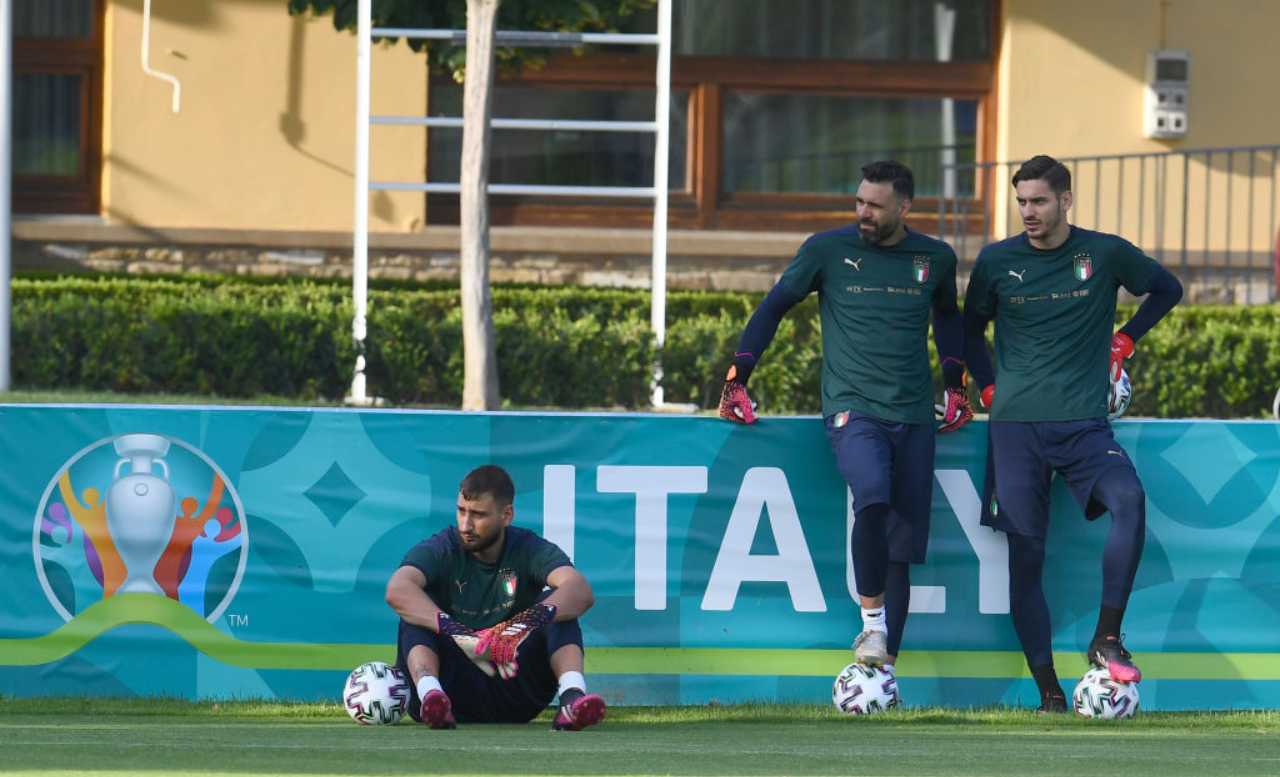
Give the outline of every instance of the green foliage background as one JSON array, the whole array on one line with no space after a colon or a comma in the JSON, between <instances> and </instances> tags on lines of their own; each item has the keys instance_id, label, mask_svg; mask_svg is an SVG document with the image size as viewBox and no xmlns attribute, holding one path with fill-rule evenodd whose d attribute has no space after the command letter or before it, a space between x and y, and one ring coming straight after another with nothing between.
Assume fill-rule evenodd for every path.
<instances>
[{"instance_id":1,"label":"green foliage background","mask_svg":"<svg viewBox=\"0 0 1280 777\"><path fill-rule=\"evenodd\" d=\"M655 5L656 0L503 0L498 9L497 30L562 32L615 32L626 19ZM372 23L374 27L409 29L466 29L466 0L372 0ZM333 26L339 30L355 30L357 25L357 0L286 0L289 13L296 15L311 13L317 16L332 15ZM426 52L430 67L435 71L449 74L460 84L464 78L465 47L411 38L405 42L415 51ZM549 49L495 48L495 58L501 68L512 70L527 67L536 68L545 64Z\"/></svg>"},{"instance_id":2,"label":"green foliage background","mask_svg":"<svg viewBox=\"0 0 1280 777\"><path fill-rule=\"evenodd\" d=\"M13 381L18 388L195 393L234 397L274 394L299 399L341 398L349 386L356 354L351 338L351 294L346 284L302 282L262 283L194 276L157 279L68 277L15 279L13 283ZM501 392L508 406L643 408L648 403L650 367L658 355L649 326L649 293L642 291L568 287L497 287L494 296ZM1280 306L1183 306L1146 335L1128 367L1136 390L1130 415L1165 417L1258 417L1269 412L1280 378ZM394 404L459 405L462 385L461 317L456 289L389 287L371 289L367 351L370 391ZM731 352L760 295L739 292L669 292L667 341L662 355L666 400L714 408ZM818 411L821 350L815 297L789 313L751 380L751 391L765 413L814 413ZM1118 311L1121 322L1132 314L1132 307Z\"/></svg>"}]
</instances>

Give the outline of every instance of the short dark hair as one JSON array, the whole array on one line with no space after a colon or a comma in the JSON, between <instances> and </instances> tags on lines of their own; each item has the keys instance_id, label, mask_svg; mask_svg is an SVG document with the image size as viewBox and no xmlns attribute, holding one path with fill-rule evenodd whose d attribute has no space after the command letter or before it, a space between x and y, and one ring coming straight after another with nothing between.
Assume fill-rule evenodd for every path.
<instances>
[{"instance_id":1,"label":"short dark hair","mask_svg":"<svg viewBox=\"0 0 1280 777\"><path fill-rule=\"evenodd\" d=\"M459 492L466 499L477 499L486 494L493 496L496 503L501 507L513 504L515 490L512 480L507 472L501 467L494 465L485 465L472 470L466 475L460 484Z\"/></svg>"},{"instance_id":2,"label":"short dark hair","mask_svg":"<svg viewBox=\"0 0 1280 777\"><path fill-rule=\"evenodd\" d=\"M914 198L914 179L912 171L905 165L897 161L891 160L881 160L866 165L861 168L863 179L875 183L881 183L890 182L895 193L901 198L910 199Z\"/></svg>"},{"instance_id":3,"label":"short dark hair","mask_svg":"<svg viewBox=\"0 0 1280 777\"><path fill-rule=\"evenodd\" d=\"M1029 180L1044 180L1054 193L1059 195L1066 191L1071 190L1071 174L1067 167L1052 157L1045 155L1037 155L1028 160L1021 165L1012 177L1012 184L1015 188L1020 181Z\"/></svg>"}]
</instances>

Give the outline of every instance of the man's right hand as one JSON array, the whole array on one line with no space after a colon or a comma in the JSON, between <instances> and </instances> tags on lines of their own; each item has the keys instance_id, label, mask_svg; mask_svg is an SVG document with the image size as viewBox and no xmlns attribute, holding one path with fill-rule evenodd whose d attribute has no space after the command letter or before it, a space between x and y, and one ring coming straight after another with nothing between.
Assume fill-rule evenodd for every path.
<instances>
[{"instance_id":1,"label":"man's right hand","mask_svg":"<svg viewBox=\"0 0 1280 777\"><path fill-rule=\"evenodd\" d=\"M470 627L454 619L446 613L442 611L437 614L437 631L440 635L450 637L468 658L482 671L491 678L497 674L504 674L501 668L479 651L480 634Z\"/></svg>"},{"instance_id":2,"label":"man's right hand","mask_svg":"<svg viewBox=\"0 0 1280 777\"><path fill-rule=\"evenodd\" d=\"M751 424L755 422L755 403L750 399L745 386L738 378L736 366L731 365L726 377L719 406L719 414L721 418L738 423Z\"/></svg>"}]
</instances>

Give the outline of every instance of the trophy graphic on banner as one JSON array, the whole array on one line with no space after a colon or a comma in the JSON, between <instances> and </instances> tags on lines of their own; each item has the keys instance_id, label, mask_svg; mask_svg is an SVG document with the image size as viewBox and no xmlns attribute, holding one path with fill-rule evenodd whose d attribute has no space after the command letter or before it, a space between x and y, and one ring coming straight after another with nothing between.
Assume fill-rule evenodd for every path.
<instances>
[{"instance_id":1,"label":"trophy graphic on banner","mask_svg":"<svg viewBox=\"0 0 1280 777\"><path fill-rule=\"evenodd\" d=\"M175 494L169 482L169 468L163 458L169 451L170 441L163 436L151 434L126 434L114 440L115 451L121 457L116 464L106 503L107 525L120 556L126 567L126 579L119 589L120 593L149 593L165 595L154 578L153 571L169 541L175 518ZM164 477L157 476L153 471L158 464ZM129 464L129 472L121 477L121 469Z\"/></svg>"}]
</instances>

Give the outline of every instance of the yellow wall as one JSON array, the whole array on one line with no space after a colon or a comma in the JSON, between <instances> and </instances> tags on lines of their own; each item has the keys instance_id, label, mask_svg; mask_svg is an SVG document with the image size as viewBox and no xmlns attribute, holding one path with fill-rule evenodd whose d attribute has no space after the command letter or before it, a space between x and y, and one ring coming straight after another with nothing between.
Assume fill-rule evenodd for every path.
<instances>
[{"instance_id":1,"label":"yellow wall","mask_svg":"<svg viewBox=\"0 0 1280 777\"><path fill-rule=\"evenodd\" d=\"M1280 143L1280 102L1266 80L1280 71L1280 48L1275 39L1280 25L1280 2L1264 0L1004 0L1005 21L998 75L997 160L1019 160L1041 152L1063 157L1146 152ZM1233 250L1267 245L1265 204L1255 201L1252 233L1243 228L1248 222L1248 157L1237 155L1229 169L1224 155L1207 164L1202 156L1190 159L1187 243L1192 247L1205 245L1204 212L1210 211L1210 230L1225 231L1228 179L1232 188ZM1190 51L1189 135L1180 140L1149 140L1141 135L1147 52L1164 47ZM1092 165L1079 166L1075 183L1078 204L1073 222L1130 233L1137 227L1139 166L1132 161L1126 169L1122 206L1116 199L1116 163L1103 166L1103 191L1095 191ZM1161 243L1167 246L1181 246L1181 202L1174 202ZM1147 169L1144 243L1157 240L1153 232L1154 168ZM1168 170L1167 188L1181 199L1182 166L1179 156ZM1277 165L1273 155L1260 155L1254 158L1256 176ZM997 189L1006 199L1009 191L1007 174ZM1101 205L1099 221L1092 225L1095 203Z\"/></svg>"},{"instance_id":2,"label":"yellow wall","mask_svg":"<svg viewBox=\"0 0 1280 777\"><path fill-rule=\"evenodd\" d=\"M154 0L151 30L150 67L175 75L181 82L181 111L171 113L171 86L144 74L141 67L142 0L110 0L107 11L104 145L103 212L110 219L146 226L237 229L350 230L353 216L355 37L333 30L332 18L290 17L282 0ZM425 59L402 44L374 48L372 107L373 113L426 115ZM373 180L423 180L426 158L424 129L373 127L371 167ZM414 193L375 193L371 198L370 230L390 231L413 229L423 221L423 197Z\"/></svg>"},{"instance_id":3,"label":"yellow wall","mask_svg":"<svg viewBox=\"0 0 1280 777\"><path fill-rule=\"evenodd\" d=\"M104 140L103 211L108 218L144 226L347 231L352 224L355 36L333 30L331 18L289 17L283 0L154 0L151 49L152 66L182 79L182 112L170 113L170 86L143 74L139 60L142 0L108 0ZM998 70L996 159L1009 161L1045 151L1059 157L1279 142L1280 108L1265 80L1280 70L1280 46L1273 41L1280 26L1280 3L1275 0L1167 0L1126 0L1003 0L1002 46ZM1162 26L1165 46L1191 50L1190 135L1181 141L1150 141L1140 135L1146 52L1161 46ZM428 94L424 59L401 44L374 48L373 113L425 115ZM1203 243L1203 213L1225 201L1226 180L1233 181L1234 243L1249 238L1266 245L1267 214L1257 212L1253 233L1245 232L1243 160L1229 176L1221 160L1211 166L1192 160L1187 244ZM427 160L424 128L372 127L372 177L376 180L422 181ZM1091 190L1091 169L1077 175L1078 224L1127 233L1137 221L1136 192L1124 193L1124 205ZM371 196L371 230L410 231L422 223L423 196L411 192ZM995 214L1007 213L1007 171L1002 171ZM1165 245L1180 244L1181 226L1166 219ZM1095 201L1112 220L1089 224ZM1137 168L1129 168L1126 186L1137 190ZM1181 168L1172 170L1167 185L1178 188ZM1203 195L1207 169L1211 194Z\"/></svg>"}]
</instances>

